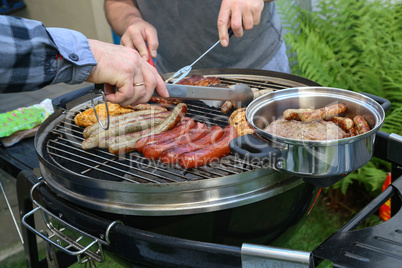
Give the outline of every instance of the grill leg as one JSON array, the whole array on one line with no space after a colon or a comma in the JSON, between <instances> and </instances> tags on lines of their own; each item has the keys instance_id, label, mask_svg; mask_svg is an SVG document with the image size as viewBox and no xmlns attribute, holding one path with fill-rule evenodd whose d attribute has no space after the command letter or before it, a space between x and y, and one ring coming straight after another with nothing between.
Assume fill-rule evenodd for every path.
<instances>
[{"instance_id":1,"label":"grill leg","mask_svg":"<svg viewBox=\"0 0 402 268\"><path fill-rule=\"evenodd\" d=\"M30 198L30 190L32 186L32 181L37 181L36 176L30 171L21 171L17 177L17 194L18 200L19 212L21 219L27 213L33 209L33 205ZM24 225L21 225L21 230L24 242L24 246L25 258L27 267L31 267L33 268L40 267L38 256L38 250L36 237L33 233L28 231ZM26 220L31 226L35 226L33 216Z\"/></svg>"}]
</instances>

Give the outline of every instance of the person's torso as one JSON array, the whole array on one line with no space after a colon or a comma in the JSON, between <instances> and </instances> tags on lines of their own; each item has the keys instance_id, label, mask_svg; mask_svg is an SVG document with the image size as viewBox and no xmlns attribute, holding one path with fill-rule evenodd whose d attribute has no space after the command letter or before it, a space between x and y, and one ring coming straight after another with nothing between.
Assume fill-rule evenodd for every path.
<instances>
[{"instance_id":1,"label":"person's torso","mask_svg":"<svg viewBox=\"0 0 402 268\"><path fill-rule=\"evenodd\" d=\"M159 45L156 65L160 73L172 72L190 64L215 43L219 40L217 22L221 1L211 0L171 0L167 1L161 0L134 0L144 19L155 27L158 33ZM218 45L202 59L194 65L192 69L225 68L261 68L276 54L282 42L282 30L279 18L275 12L275 5L272 1L265 4L261 17L261 23L249 31L244 31L244 35L240 38L232 37L227 48Z\"/></svg>"}]
</instances>

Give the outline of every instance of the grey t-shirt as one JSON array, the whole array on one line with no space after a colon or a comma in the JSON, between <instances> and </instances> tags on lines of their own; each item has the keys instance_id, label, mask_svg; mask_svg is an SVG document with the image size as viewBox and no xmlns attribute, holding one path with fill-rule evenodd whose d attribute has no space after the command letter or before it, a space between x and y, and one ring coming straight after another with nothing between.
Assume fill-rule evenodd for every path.
<instances>
[{"instance_id":1,"label":"grey t-shirt","mask_svg":"<svg viewBox=\"0 0 402 268\"><path fill-rule=\"evenodd\" d=\"M144 19L157 29L159 42L158 55L156 59L156 67L160 73L172 72L190 64L215 43L219 40L217 22L221 1L212 0L134 0ZM275 2L267 2L262 12L260 24L249 31L244 31L243 37L237 39L234 35L230 40L229 46L225 48L219 44L203 58L193 66L193 69L222 68L251 68L260 69L272 59L280 48L282 41L282 27L278 16L275 11Z\"/></svg>"}]
</instances>

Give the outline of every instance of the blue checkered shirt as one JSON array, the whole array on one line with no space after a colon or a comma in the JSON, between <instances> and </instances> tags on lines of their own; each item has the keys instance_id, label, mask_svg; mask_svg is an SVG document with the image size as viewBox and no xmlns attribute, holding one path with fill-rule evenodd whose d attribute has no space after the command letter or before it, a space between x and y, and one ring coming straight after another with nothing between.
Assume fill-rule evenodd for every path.
<instances>
[{"instance_id":1,"label":"blue checkered shirt","mask_svg":"<svg viewBox=\"0 0 402 268\"><path fill-rule=\"evenodd\" d=\"M60 28L46 28L41 22L10 16L0 16L0 93L6 93L35 90L50 84L54 84L63 82L69 84L77 84L85 81L96 62L90 49L87 38L77 31Z\"/></svg>"}]
</instances>

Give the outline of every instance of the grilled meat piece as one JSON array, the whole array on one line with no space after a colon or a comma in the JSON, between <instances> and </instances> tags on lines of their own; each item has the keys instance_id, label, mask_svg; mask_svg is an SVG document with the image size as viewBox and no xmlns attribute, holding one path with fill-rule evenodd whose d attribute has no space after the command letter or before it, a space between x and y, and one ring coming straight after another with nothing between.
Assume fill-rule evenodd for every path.
<instances>
[{"instance_id":1,"label":"grilled meat piece","mask_svg":"<svg viewBox=\"0 0 402 268\"><path fill-rule=\"evenodd\" d=\"M322 120L306 123L296 120L287 120L282 118L277 120L276 120L267 126L264 130L265 131L271 134L287 138L301 140L332 140L345 138L351 136L332 121L328 121Z\"/></svg>"},{"instance_id":2,"label":"grilled meat piece","mask_svg":"<svg viewBox=\"0 0 402 268\"><path fill-rule=\"evenodd\" d=\"M77 114L74 119L74 122L78 125L87 127L97 122L97 119L94 112L94 109L91 107L81 113ZM131 108L125 108L121 106L118 104L107 102L110 116L114 116L132 112L135 111ZM108 117L106 107L104 103L95 106L96 111L100 120L105 119Z\"/></svg>"}]
</instances>

